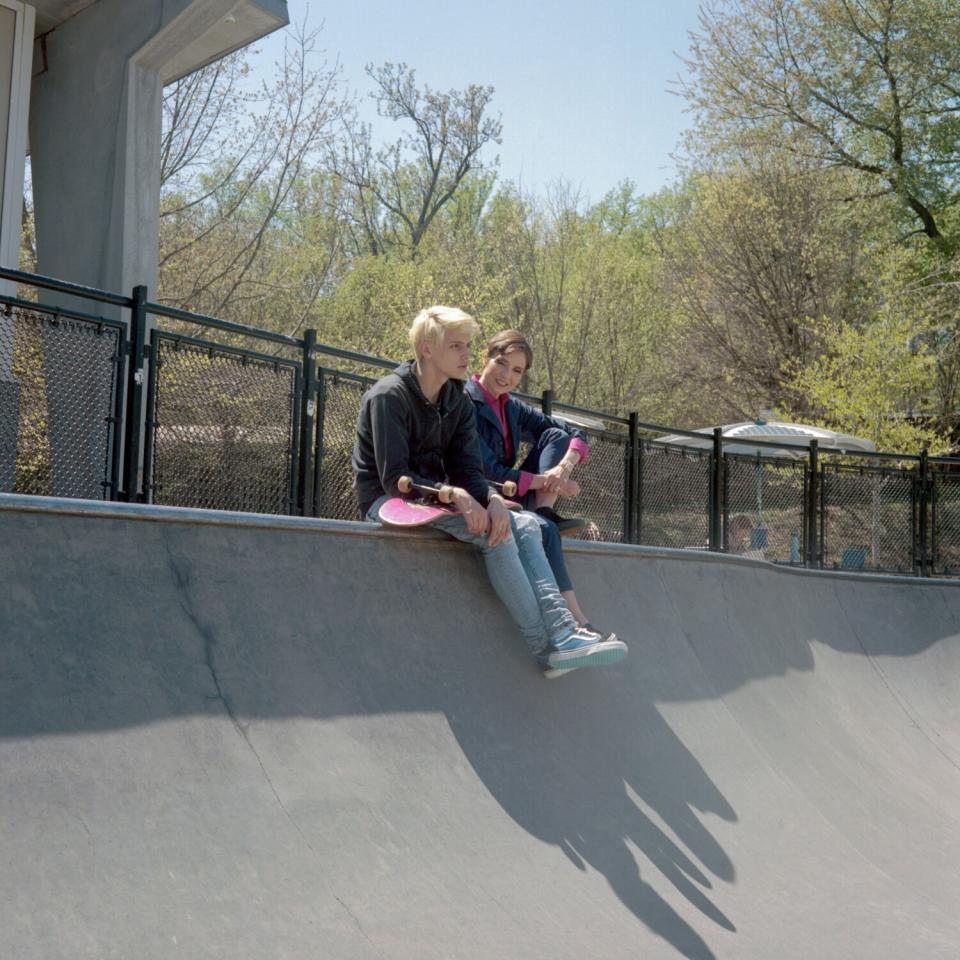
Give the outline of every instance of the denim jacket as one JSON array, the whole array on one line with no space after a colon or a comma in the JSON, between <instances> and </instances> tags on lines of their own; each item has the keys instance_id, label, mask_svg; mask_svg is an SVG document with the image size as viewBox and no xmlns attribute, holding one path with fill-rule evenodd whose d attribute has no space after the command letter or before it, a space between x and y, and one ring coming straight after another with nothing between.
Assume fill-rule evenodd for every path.
<instances>
[{"instance_id":1,"label":"denim jacket","mask_svg":"<svg viewBox=\"0 0 960 960\"><path fill-rule=\"evenodd\" d=\"M554 428L586 442L588 438L584 432L563 421L546 415L526 403L510 396L506 405L506 418L514 453L512 459L507 458L503 433L499 419L487 401L478 383L471 379L466 382L466 393L473 402L484 472L487 477L497 482L509 480L520 483L520 470L514 468L521 442L536 443L547 429Z\"/></svg>"}]
</instances>

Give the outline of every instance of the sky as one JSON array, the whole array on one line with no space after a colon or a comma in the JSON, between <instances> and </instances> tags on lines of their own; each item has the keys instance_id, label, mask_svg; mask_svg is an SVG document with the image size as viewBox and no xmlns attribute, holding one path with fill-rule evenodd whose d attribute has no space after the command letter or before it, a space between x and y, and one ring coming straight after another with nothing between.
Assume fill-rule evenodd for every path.
<instances>
[{"instance_id":1,"label":"sky","mask_svg":"<svg viewBox=\"0 0 960 960\"><path fill-rule=\"evenodd\" d=\"M688 121L682 98L667 91L685 69L680 58L688 49L688 31L696 28L699 0L540 0L489 0L481 5L387 0L325 5L312 0L287 0L291 22L301 22L306 15L309 27L324 26L318 42L329 61L339 60L345 85L365 99L372 87L363 70L367 63L404 62L415 69L418 82L440 90L461 89L471 83L495 87L492 110L503 118L503 143L483 148L488 159L499 154L499 177L540 193L555 181L568 181L587 202L595 202L625 178L633 181L641 193L652 194L677 178L673 155ZM277 35L260 44L257 70L267 70L281 48ZM384 142L396 139L398 126L389 120L374 128Z\"/></svg>"}]
</instances>

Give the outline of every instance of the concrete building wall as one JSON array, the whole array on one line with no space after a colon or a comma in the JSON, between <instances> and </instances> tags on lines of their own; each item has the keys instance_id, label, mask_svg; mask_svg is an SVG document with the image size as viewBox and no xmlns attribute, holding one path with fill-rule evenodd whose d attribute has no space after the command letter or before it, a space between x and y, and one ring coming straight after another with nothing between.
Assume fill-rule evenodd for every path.
<instances>
[{"instance_id":1,"label":"concrete building wall","mask_svg":"<svg viewBox=\"0 0 960 960\"><path fill-rule=\"evenodd\" d=\"M29 102L34 20L33 8L17 0L0 0L0 264L17 267L18 262L24 171L27 141L27 114Z\"/></svg>"},{"instance_id":2,"label":"concrete building wall","mask_svg":"<svg viewBox=\"0 0 960 960\"><path fill-rule=\"evenodd\" d=\"M37 75L29 113L39 272L64 279L128 294L136 283L156 287L159 220L161 101L163 83L188 72L287 23L286 2L275 0L99 0L46 35L44 68Z\"/></svg>"},{"instance_id":3,"label":"concrete building wall","mask_svg":"<svg viewBox=\"0 0 960 960\"><path fill-rule=\"evenodd\" d=\"M288 23L286 0L102 0L78 6L43 0L43 16L64 16L45 34L30 103L30 136L38 273L130 296L134 286L144 285L155 294L158 268L162 86ZM97 382L66 375L49 359L57 355L52 342L44 343L50 460L55 495L96 496L103 473L103 458L95 437L81 438L70 425L70 411L94 404ZM119 315L119 309L46 293L45 302L108 316ZM83 463L69 462L68 451L90 447Z\"/></svg>"},{"instance_id":4,"label":"concrete building wall","mask_svg":"<svg viewBox=\"0 0 960 960\"><path fill-rule=\"evenodd\" d=\"M19 261L26 141L34 19L33 9L18 0L0 0L0 264L17 268ZM16 446L20 405L20 387L13 374L14 331L12 319L0 313L0 491L13 490ZM13 293L12 284L0 280L0 293Z\"/></svg>"},{"instance_id":5,"label":"concrete building wall","mask_svg":"<svg viewBox=\"0 0 960 960\"><path fill-rule=\"evenodd\" d=\"M6 156L12 80L12 62L16 31L16 11L0 4L0 168L6 169Z\"/></svg>"}]
</instances>

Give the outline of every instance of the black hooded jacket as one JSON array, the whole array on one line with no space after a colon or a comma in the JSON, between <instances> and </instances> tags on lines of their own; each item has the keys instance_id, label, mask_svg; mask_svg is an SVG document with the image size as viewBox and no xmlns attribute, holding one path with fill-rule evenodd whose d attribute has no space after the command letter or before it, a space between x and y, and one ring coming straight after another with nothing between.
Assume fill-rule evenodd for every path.
<instances>
[{"instance_id":1,"label":"black hooded jacket","mask_svg":"<svg viewBox=\"0 0 960 960\"><path fill-rule=\"evenodd\" d=\"M382 495L400 496L396 481L405 474L420 483L434 484L446 482L464 488L483 506L487 505L491 490L484 477L473 406L460 380L450 379L444 383L436 404L430 403L424 395L414 372L415 361L406 361L368 390L362 399L352 457L355 490L362 514Z\"/></svg>"}]
</instances>

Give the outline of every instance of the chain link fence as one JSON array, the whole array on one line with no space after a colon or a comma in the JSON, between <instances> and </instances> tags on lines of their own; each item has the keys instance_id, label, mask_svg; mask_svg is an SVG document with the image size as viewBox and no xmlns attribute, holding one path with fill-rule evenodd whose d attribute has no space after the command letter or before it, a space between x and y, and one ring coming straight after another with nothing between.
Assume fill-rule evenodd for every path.
<instances>
[{"instance_id":1,"label":"chain link fence","mask_svg":"<svg viewBox=\"0 0 960 960\"><path fill-rule=\"evenodd\" d=\"M562 515L583 517L588 522L579 538L612 542L626 542L627 478L627 468L629 452L629 439L624 429L618 429L618 425L611 423L603 429L597 429L578 424L586 435L591 450L587 460L577 468L575 478L581 489L581 494L573 500L558 499L556 510ZM557 416L564 417L562 411Z\"/></svg>"},{"instance_id":2,"label":"chain link fence","mask_svg":"<svg viewBox=\"0 0 960 960\"><path fill-rule=\"evenodd\" d=\"M358 519L350 461L361 397L389 362L282 334L272 333L147 303L143 287L131 298L34 277L35 289L47 288L129 314L130 321L95 316L7 296L0 297L0 491L66 497L140 499L177 506ZM668 429L558 404L558 413L587 432L592 454L576 473L582 495L557 505L559 512L588 519L585 536L610 541L702 550L708 547L785 564L804 564L849 571L960 576L960 460L891 454L838 455L824 449L812 484L813 453L797 460L768 444L764 456L723 453L718 467L698 436L689 443L661 441ZM313 366L319 354L335 358L336 369ZM137 425L145 422L141 481ZM633 428L657 436L632 442ZM146 314L157 321L148 341ZM180 331L204 329L204 340ZM251 341L270 353L247 349Z\"/></svg>"},{"instance_id":3,"label":"chain link fence","mask_svg":"<svg viewBox=\"0 0 960 960\"><path fill-rule=\"evenodd\" d=\"M806 464L801 461L760 456L724 455L724 549L728 552L758 557L781 563L800 564L803 544Z\"/></svg>"},{"instance_id":4,"label":"chain link fence","mask_svg":"<svg viewBox=\"0 0 960 960\"><path fill-rule=\"evenodd\" d=\"M301 381L298 365L291 361L157 332L154 337L148 429L151 433L152 472L147 482L153 502L160 504L275 514L294 512L295 452L297 448Z\"/></svg>"},{"instance_id":5,"label":"chain link fence","mask_svg":"<svg viewBox=\"0 0 960 960\"><path fill-rule=\"evenodd\" d=\"M931 555L931 571L934 575L949 576L960 576L960 472L955 469L935 467L931 472L931 528L932 532Z\"/></svg>"},{"instance_id":6,"label":"chain link fence","mask_svg":"<svg viewBox=\"0 0 960 960\"><path fill-rule=\"evenodd\" d=\"M667 547L704 549L708 546L709 529L708 514L710 475L710 454L645 440L640 442L640 520L639 543Z\"/></svg>"},{"instance_id":7,"label":"chain link fence","mask_svg":"<svg viewBox=\"0 0 960 960\"><path fill-rule=\"evenodd\" d=\"M320 371L321 381L319 408L321 412L316 455L317 479L315 484L316 514L323 517L351 520L361 519L353 485L351 459L362 395L375 381L369 378L324 369Z\"/></svg>"},{"instance_id":8,"label":"chain link fence","mask_svg":"<svg viewBox=\"0 0 960 960\"><path fill-rule=\"evenodd\" d=\"M57 311L6 305L0 311L0 491L39 495L91 499L109 499L115 484L115 440L119 422L118 404L125 343L122 325L108 320L85 319Z\"/></svg>"},{"instance_id":9,"label":"chain link fence","mask_svg":"<svg viewBox=\"0 0 960 960\"><path fill-rule=\"evenodd\" d=\"M821 474L821 508L820 512L822 565L829 568L877 572L914 573L914 547L917 493L915 472L900 469L863 465L824 463Z\"/></svg>"},{"instance_id":10,"label":"chain link fence","mask_svg":"<svg viewBox=\"0 0 960 960\"><path fill-rule=\"evenodd\" d=\"M611 542L626 542L628 525L626 515L628 501L627 490L627 467L629 455L629 442L625 434L607 430L600 434L587 430L591 451L588 458L577 470L576 478L583 491L576 500L576 511L589 521L582 537ZM562 506L559 513L565 513Z\"/></svg>"}]
</instances>

